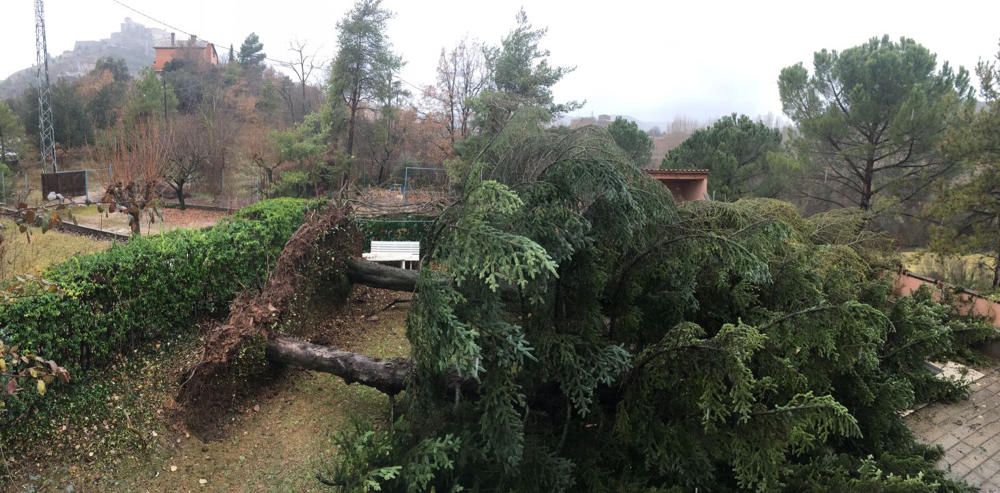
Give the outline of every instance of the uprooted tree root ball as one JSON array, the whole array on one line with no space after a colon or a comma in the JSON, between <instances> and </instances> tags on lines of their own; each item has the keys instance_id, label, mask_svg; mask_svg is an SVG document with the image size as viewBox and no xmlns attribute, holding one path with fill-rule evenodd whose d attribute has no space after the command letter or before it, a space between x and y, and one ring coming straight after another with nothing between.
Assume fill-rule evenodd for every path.
<instances>
[{"instance_id":1,"label":"uprooted tree root ball","mask_svg":"<svg viewBox=\"0 0 1000 493\"><path fill-rule=\"evenodd\" d=\"M204 415L218 408L219 398L224 399L233 394L228 383L238 383L249 374L256 374L264 365L264 349L268 339L274 336L303 294L313 292L317 283L334 283L346 285L346 260L360 251L360 241L357 230L350 221L348 208L331 205L322 210L308 213L307 218L286 244L264 286L259 290L248 290L239 295L231 306L229 317L224 323L215 327L207 336L201 361L188 372L177 400L185 409L186 421L193 425L191 417L198 416L197 422L205 422ZM347 289L332 290L346 298ZM234 381L235 374L242 376Z\"/></svg>"}]
</instances>

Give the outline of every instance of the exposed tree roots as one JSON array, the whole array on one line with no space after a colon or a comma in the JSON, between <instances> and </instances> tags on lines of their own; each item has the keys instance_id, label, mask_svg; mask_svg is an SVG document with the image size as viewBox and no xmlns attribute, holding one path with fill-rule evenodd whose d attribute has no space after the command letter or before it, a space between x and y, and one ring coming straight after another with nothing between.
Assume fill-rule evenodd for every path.
<instances>
[{"instance_id":1,"label":"exposed tree roots","mask_svg":"<svg viewBox=\"0 0 1000 493\"><path fill-rule=\"evenodd\" d=\"M413 361L404 358L380 359L299 340L279 334L276 330L303 295L312 292L318 285L340 282L398 291L414 292L418 278L418 272L378 264L357 258L361 241L346 208L330 207L322 211L312 213L286 244L263 289L243 292L233 303L227 321L213 329L206 339L204 354L200 362L190 371L177 399L184 409L182 413L192 431L201 430L200 435L211 434L213 416L225 407L221 401L239 395L233 389L267 368L260 368L263 357L280 367L288 365L337 375L349 383L357 383L374 388L389 395L396 395L404 389L413 372ZM476 383L451 372L442 383L442 390L474 396L478 391ZM246 365L258 367L247 371Z\"/></svg>"},{"instance_id":2,"label":"exposed tree roots","mask_svg":"<svg viewBox=\"0 0 1000 493\"><path fill-rule=\"evenodd\" d=\"M285 245L264 287L259 291L249 290L242 293L232 303L227 321L216 327L207 335L202 361L192 369L178 396L178 402L197 408L209 404L228 375L230 368L241 354L253 354L252 342L262 343L271 336L271 331L278 326L301 293L308 292L317 279L326 281L344 275L347 259L358 254L360 241L357 231L349 220L347 209L332 206L320 211L312 212Z\"/></svg>"}]
</instances>

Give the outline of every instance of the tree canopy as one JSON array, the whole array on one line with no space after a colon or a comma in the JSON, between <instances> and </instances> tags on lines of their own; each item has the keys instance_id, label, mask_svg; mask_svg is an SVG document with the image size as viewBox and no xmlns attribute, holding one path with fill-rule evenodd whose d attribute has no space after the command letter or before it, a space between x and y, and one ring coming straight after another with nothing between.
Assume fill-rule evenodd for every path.
<instances>
[{"instance_id":1,"label":"tree canopy","mask_svg":"<svg viewBox=\"0 0 1000 493\"><path fill-rule=\"evenodd\" d=\"M5 162L5 157L7 152L14 152L18 153L22 152L23 146L27 143L24 129L11 107L4 101L0 100L0 162Z\"/></svg>"},{"instance_id":2,"label":"tree canopy","mask_svg":"<svg viewBox=\"0 0 1000 493\"><path fill-rule=\"evenodd\" d=\"M343 455L331 482L348 485L370 480L391 491L466 488L529 491L645 491L657 488L720 490L871 490L904 484L916 492L958 487L933 467L935 453L914 441L897 414L919 402L960 392L952 383L936 380L922 362L964 347L968 335L993 333L988 327L967 330L926 292L904 299L890 298L889 280L879 274L884 247L878 237L860 232L861 212L840 211L802 219L789 204L766 199L692 202L676 208L666 188L645 176L604 132L589 128L570 132L535 125L507 125L484 150L460 197L438 221L423 272L414 280L415 298L407 320L413 375L395 382L412 367L396 363L362 379L392 394L406 387L392 431L368 430L342 438L365 452Z\"/></svg>"},{"instance_id":3,"label":"tree canopy","mask_svg":"<svg viewBox=\"0 0 1000 493\"><path fill-rule=\"evenodd\" d=\"M263 51L263 44L255 33L250 33L245 39L241 45L236 59L241 66L248 67L255 67L261 65L267 55Z\"/></svg>"},{"instance_id":4,"label":"tree canopy","mask_svg":"<svg viewBox=\"0 0 1000 493\"><path fill-rule=\"evenodd\" d=\"M384 93L387 80L391 85L392 75L401 67L402 59L392 52L392 47L386 35L387 24L393 13L381 7L381 0L359 0L338 24L338 49L331 72L330 93L335 105L347 105L347 122L345 150L348 155L353 155L358 111L363 105L376 99L380 93Z\"/></svg>"},{"instance_id":5,"label":"tree canopy","mask_svg":"<svg viewBox=\"0 0 1000 493\"><path fill-rule=\"evenodd\" d=\"M172 86L164 84L151 69L145 69L138 76L136 82L130 90L126 107L126 118L132 121L147 121L154 119L162 121L167 115L176 110L179 103Z\"/></svg>"},{"instance_id":6,"label":"tree canopy","mask_svg":"<svg viewBox=\"0 0 1000 493\"><path fill-rule=\"evenodd\" d=\"M618 116L608 127L608 130L616 144L622 149L637 166L642 167L649 163L652 153L653 144L649 135L640 129L636 123Z\"/></svg>"},{"instance_id":7,"label":"tree canopy","mask_svg":"<svg viewBox=\"0 0 1000 493\"><path fill-rule=\"evenodd\" d=\"M716 200L734 200L742 197L755 196L774 197L782 188L783 182L787 181L791 160L788 155L783 153L781 148L782 138L781 132L745 115L730 114L721 118L707 128L697 130L677 147L667 153L661 166L670 169L708 169L710 173L709 189Z\"/></svg>"},{"instance_id":8,"label":"tree canopy","mask_svg":"<svg viewBox=\"0 0 1000 493\"><path fill-rule=\"evenodd\" d=\"M840 52L823 50L814 54L812 74L801 64L783 68L778 83L784 112L797 124L803 138L799 142L815 167L813 174L817 190L802 189L811 198L835 205L883 210L916 197L937 178L946 175L956 165L939 152L938 144L964 105L970 105L972 92L965 69L953 70L947 62L938 67L935 55L912 39L904 38L894 41L886 36ZM877 200L883 197L888 200L876 207Z\"/></svg>"},{"instance_id":9,"label":"tree canopy","mask_svg":"<svg viewBox=\"0 0 1000 493\"><path fill-rule=\"evenodd\" d=\"M481 130L490 136L496 134L519 108L528 107L542 110L537 115L549 119L560 114L579 108L582 104L575 102L555 103L551 88L566 75L573 71L574 67L552 66L548 60L550 52L539 45L547 33L547 28L537 28L529 22L526 12L522 9L517 15L515 28L502 39L500 46L488 49L486 55L488 71L493 76L488 90L483 91L475 101L476 123Z\"/></svg>"},{"instance_id":10,"label":"tree canopy","mask_svg":"<svg viewBox=\"0 0 1000 493\"><path fill-rule=\"evenodd\" d=\"M993 273L991 286L994 290L1000 287L1000 244L997 233L1000 228L1000 141L1000 97L996 85L1000 77L1000 51L994 61L982 61L976 69L981 83L980 93L985 99L985 107L972 115L969 124L951 130L945 149L952 159L965 163L961 179L947 183L941 183L933 201L926 207L936 224L932 229L931 250L940 254L985 254L989 258Z\"/></svg>"},{"instance_id":11,"label":"tree canopy","mask_svg":"<svg viewBox=\"0 0 1000 493\"><path fill-rule=\"evenodd\" d=\"M97 60L95 64L94 72L100 72L107 71L111 73L115 82L128 82L131 78L127 65L124 59L111 57L104 57Z\"/></svg>"}]
</instances>

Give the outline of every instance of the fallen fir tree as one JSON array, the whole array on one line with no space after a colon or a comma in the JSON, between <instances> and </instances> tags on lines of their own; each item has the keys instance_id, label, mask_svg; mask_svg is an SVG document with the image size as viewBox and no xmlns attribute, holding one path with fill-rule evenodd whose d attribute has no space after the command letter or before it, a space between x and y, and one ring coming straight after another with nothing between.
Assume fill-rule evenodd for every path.
<instances>
[{"instance_id":1,"label":"fallen fir tree","mask_svg":"<svg viewBox=\"0 0 1000 493\"><path fill-rule=\"evenodd\" d=\"M424 491L690 491L962 491L932 465L940 453L916 443L898 415L918 402L962 396L963 388L935 379L922 362L954 353L994 333L991 328L961 321L926 293L895 300L881 268L887 245L861 229L862 216L845 210L802 219L789 204L771 200L674 204L667 190L635 168L602 130L561 130L525 125L505 129L479 151L461 195L439 218L420 273L360 261L349 209L336 205L310 218L288 244L263 290L243 294L206 346L206 357L184 389L181 401L195 405L245 347L262 342L270 360L328 372L396 397L398 415L388 430L365 425L341 438L340 461L320 478L345 490ZM299 341L281 334L282 320L296 299L323 283L360 284L415 293L407 321L411 359L382 360Z\"/></svg>"}]
</instances>

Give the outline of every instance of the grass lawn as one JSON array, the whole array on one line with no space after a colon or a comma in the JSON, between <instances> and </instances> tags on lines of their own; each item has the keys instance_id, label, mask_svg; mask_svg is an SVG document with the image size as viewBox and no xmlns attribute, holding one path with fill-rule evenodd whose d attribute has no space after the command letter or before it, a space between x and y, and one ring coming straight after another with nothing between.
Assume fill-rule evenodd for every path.
<instances>
[{"instance_id":1,"label":"grass lawn","mask_svg":"<svg viewBox=\"0 0 1000 493\"><path fill-rule=\"evenodd\" d=\"M975 254L943 257L920 250L901 252L901 254L905 268L914 273L941 280L954 285L984 292L991 290L994 260L988 256L980 254Z\"/></svg>"},{"instance_id":2,"label":"grass lawn","mask_svg":"<svg viewBox=\"0 0 1000 493\"><path fill-rule=\"evenodd\" d=\"M108 248L112 242L56 231L49 231L43 234L39 228L32 228L30 239L23 233L19 232L18 226L11 220L1 219L0 223L3 227L0 236L4 240L0 244L0 280L4 280L20 274L38 274L48 266L66 259L76 254L97 252Z\"/></svg>"},{"instance_id":3,"label":"grass lawn","mask_svg":"<svg viewBox=\"0 0 1000 493\"><path fill-rule=\"evenodd\" d=\"M328 474L339 453L333 439L339 431L350 428L352 418L373 419L384 427L390 409L386 395L358 384L350 385L329 374L293 369L274 381L263 383L257 394L239 402L239 411L226 420L221 438L205 441L191 432L174 416L177 406L173 399L188 368L200 359L202 341L195 333L154 344L152 353L136 353L93 383L73 391L74 396L62 395L56 386L47 404L64 410L55 412L56 418L36 416L36 426L42 430L32 441L38 446L12 461L8 490L3 485L3 475L0 469L0 491L65 491L71 484L74 491L229 491L294 492L331 491L316 480L316 473ZM356 296L340 310L335 310L322 322L324 339L340 348L380 357L408 356L409 344L405 337L406 305L381 312L377 318L364 315L384 305L386 297L362 301Z\"/></svg>"}]
</instances>

